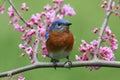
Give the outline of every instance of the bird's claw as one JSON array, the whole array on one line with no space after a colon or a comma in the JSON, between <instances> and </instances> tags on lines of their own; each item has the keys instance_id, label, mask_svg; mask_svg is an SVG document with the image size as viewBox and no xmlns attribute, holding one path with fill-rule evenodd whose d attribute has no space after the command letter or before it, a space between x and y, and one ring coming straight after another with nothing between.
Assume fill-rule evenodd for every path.
<instances>
[{"instance_id":1,"label":"bird's claw","mask_svg":"<svg viewBox=\"0 0 120 80\"><path fill-rule=\"evenodd\" d=\"M69 70L72 66L72 62L70 61L66 61L64 64L64 66L69 68Z\"/></svg>"},{"instance_id":2,"label":"bird's claw","mask_svg":"<svg viewBox=\"0 0 120 80\"><path fill-rule=\"evenodd\" d=\"M51 59L51 62L53 62L53 65L56 71L57 63L58 61L59 63L59 60L53 59Z\"/></svg>"}]
</instances>

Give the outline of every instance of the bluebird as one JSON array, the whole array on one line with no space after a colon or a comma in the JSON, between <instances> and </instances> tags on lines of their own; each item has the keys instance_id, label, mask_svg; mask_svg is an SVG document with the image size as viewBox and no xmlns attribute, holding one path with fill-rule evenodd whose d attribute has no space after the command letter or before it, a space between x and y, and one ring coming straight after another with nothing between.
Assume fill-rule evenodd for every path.
<instances>
[{"instance_id":1,"label":"bluebird","mask_svg":"<svg viewBox=\"0 0 120 80\"><path fill-rule=\"evenodd\" d=\"M74 40L74 38L72 34L69 29L69 27L71 24L69 21L61 19L62 20L58 20L54 21L50 27L50 28L47 32L45 36L46 40L46 45L49 56L51 59L51 63L52 61L55 65L56 62L59 62L59 59L65 58L69 61L70 61L69 58L70 55L73 48Z\"/></svg>"}]
</instances>

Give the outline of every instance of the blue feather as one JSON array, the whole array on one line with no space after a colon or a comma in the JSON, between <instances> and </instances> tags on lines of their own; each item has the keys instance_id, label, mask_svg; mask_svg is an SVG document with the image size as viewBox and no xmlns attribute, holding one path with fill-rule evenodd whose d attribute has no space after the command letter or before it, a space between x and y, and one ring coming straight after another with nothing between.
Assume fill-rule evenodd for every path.
<instances>
[{"instance_id":1,"label":"blue feather","mask_svg":"<svg viewBox=\"0 0 120 80\"><path fill-rule=\"evenodd\" d=\"M48 31L45 35L46 41L49 37L49 33Z\"/></svg>"}]
</instances>

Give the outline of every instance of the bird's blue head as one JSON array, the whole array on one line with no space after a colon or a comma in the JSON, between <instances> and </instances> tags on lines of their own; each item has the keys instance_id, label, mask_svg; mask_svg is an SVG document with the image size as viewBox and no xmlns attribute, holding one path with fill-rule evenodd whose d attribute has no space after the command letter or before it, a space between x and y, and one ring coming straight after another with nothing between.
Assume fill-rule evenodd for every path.
<instances>
[{"instance_id":1,"label":"bird's blue head","mask_svg":"<svg viewBox=\"0 0 120 80\"><path fill-rule=\"evenodd\" d=\"M65 29L69 29L69 27L72 23L69 22L69 21L61 19L62 20L57 20L53 22L50 28L46 34L45 36L47 40L49 36L49 34L50 32L54 30L55 31L61 31Z\"/></svg>"}]
</instances>

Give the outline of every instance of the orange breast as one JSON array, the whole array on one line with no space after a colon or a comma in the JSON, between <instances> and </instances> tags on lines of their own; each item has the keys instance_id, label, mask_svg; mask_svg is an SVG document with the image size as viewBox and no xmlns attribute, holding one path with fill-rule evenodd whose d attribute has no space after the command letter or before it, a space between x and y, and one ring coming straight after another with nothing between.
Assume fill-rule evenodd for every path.
<instances>
[{"instance_id":1,"label":"orange breast","mask_svg":"<svg viewBox=\"0 0 120 80\"><path fill-rule=\"evenodd\" d=\"M73 36L71 32L67 30L63 30L65 31L59 31L61 32L56 31L58 32L54 31L50 32L48 40L46 42L47 49L49 53L52 52L57 52L64 49L64 50L69 52L70 51L72 50L73 46L74 40Z\"/></svg>"}]
</instances>

